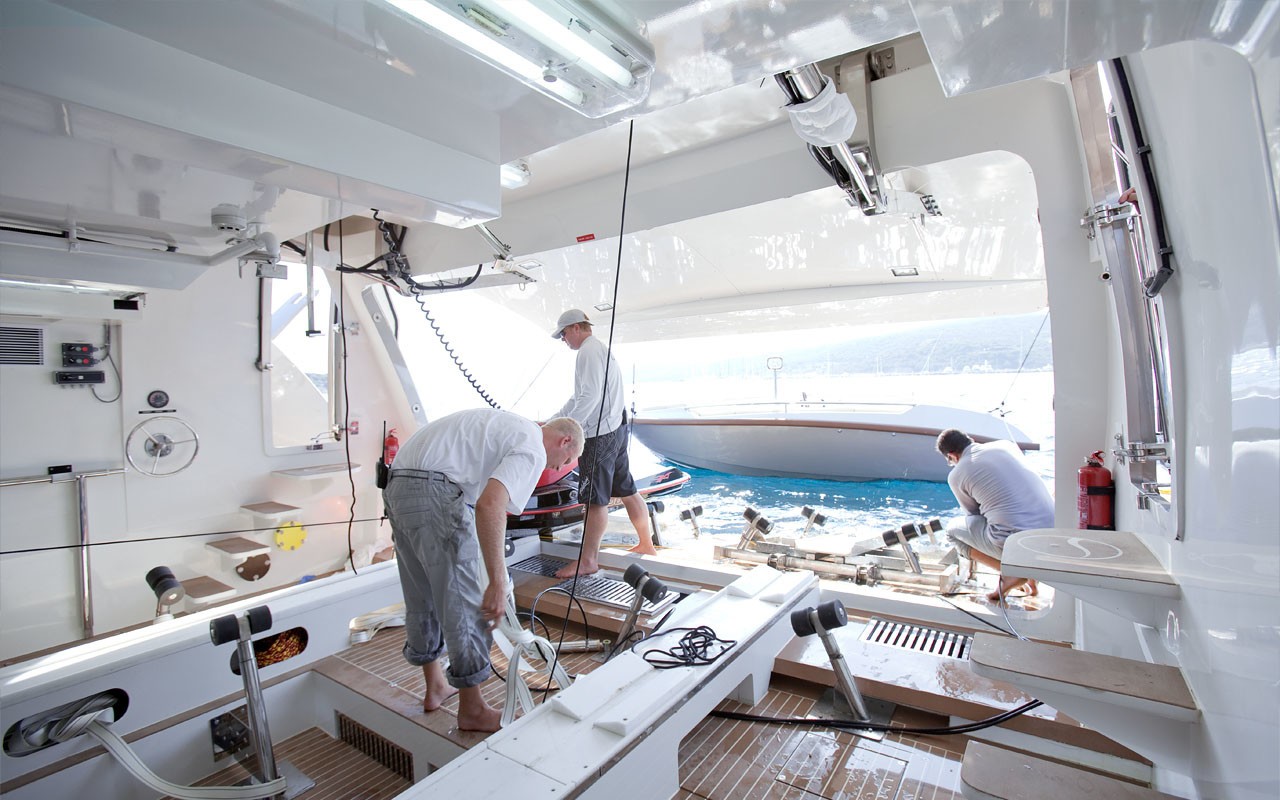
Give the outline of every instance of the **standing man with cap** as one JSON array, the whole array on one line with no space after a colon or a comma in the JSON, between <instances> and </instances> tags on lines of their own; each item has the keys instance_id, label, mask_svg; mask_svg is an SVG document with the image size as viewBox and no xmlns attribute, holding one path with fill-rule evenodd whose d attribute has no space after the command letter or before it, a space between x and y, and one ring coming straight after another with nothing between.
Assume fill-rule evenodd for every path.
<instances>
[{"instance_id":1,"label":"standing man with cap","mask_svg":"<svg viewBox=\"0 0 1280 800\"><path fill-rule=\"evenodd\" d=\"M628 437L624 422L624 395L621 370L605 344L593 336L591 323L583 310L571 309L561 314L552 335L577 352L574 394L557 414L575 419L584 429L586 440L580 464L581 474L580 501L587 505L587 509L580 560L570 563L555 574L561 579L598 572L598 551L607 524L608 506L611 497L620 497L637 534L638 544L629 552L656 555L645 506L631 475L628 456Z\"/></svg>"},{"instance_id":2,"label":"standing man with cap","mask_svg":"<svg viewBox=\"0 0 1280 800\"><path fill-rule=\"evenodd\" d=\"M406 608L404 657L412 664L422 666L426 683L423 710L433 712L455 693L459 694L458 727L463 730L497 732L502 715L482 698L480 686L490 675L491 632L506 610L507 578L504 556L506 514L522 512L544 467L560 468L571 463L582 452L583 436L580 424L569 418L552 419L542 426L510 412L484 408L456 412L421 427L398 451L383 497L391 525ZM439 660L447 645L449 665L447 676Z\"/></svg>"}]
</instances>

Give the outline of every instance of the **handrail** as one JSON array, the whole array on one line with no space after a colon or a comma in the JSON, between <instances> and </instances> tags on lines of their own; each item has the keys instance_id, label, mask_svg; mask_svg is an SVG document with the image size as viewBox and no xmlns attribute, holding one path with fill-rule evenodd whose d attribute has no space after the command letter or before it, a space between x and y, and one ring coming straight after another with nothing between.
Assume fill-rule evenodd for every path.
<instances>
[{"instance_id":1,"label":"handrail","mask_svg":"<svg viewBox=\"0 0 1280 800\"><path fill-rule=\"evenodd\" d=\"M46 483L70 483L74 481L77 486L77 508L80 539L79 556L79 568L81 613L84 639L93 636L94 619L93 619L90 560L88 509L87 490L85 480L89 478L121 474L125 472L125 468L116 468L78 473L64 473L66 477L55 480L56 475L37 476L11 479L0 481L0 487Z\"/></svg>"}]
</instances>

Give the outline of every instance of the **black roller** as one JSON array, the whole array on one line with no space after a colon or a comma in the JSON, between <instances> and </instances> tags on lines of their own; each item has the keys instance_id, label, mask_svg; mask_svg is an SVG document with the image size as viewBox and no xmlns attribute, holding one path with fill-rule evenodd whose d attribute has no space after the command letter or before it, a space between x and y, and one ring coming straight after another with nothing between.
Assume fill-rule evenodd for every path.
<instances>
[{"instance_id":1,"label":"black roller","mask_svg":"<svg viewBox=\"0 0 1280 800\"><path fill-rule=\"evenodd\" d=\"M807 519L812 518L815 513L815 511L812 507L804 506L801 511L802 516Z\"/></svg>"},{"instance_id":2,"label":"black roller","mask_svg":"<svg viewBox=\"0 0 1280 800\"><path fill-rule=\"evenodd\" d=\"M650 575L648 579L644 584L641 590L641 594L644 599L651 603L655 603L665 596L668 590L664 583L660 580Z\"/></svg>"},{"instance_id":3,"label":"black roller","mask_svg":"<svg viewBox=\"0 0 1280 800\"><path fill-rule=\"evenodd\" d=\"M148 585L159 600L167 604L172 604L183 597L185 592L181 584L167 566L157 566L147 572L145 578Z\"/></svg>"},{"instance_id":4,"label":"black roller","mask_svg":"<svg viewBox=\"0 0 1280 800\"><path fill-rule=\"evenodd\" d=\"M816 630L810 617L811 608L803 608L792 612L790 616L791 624L796 635L802 637L806 637L814 634Z\"/></svg>"},{"instance_id":5,"label":"black roller","mask_svg":"<svg viewBox=\"0 0 1280 800\"><path fill-rule=\"evenodd\" d=\"M939 519L934 518L925 523L927 527L927 531L938 532L942 530L942 525Z\"/></svg>"},{"instance_id":6,"label":"black roller","mask_svg":"<svg viewBox=\"0 0 1280 800\"><path fill-rule=\"evenodd\" d=\"M770 533L774 527L774 523L766 518L758 516L754 523L755 526L761 533L766 534Z\"/></svg>"},{"instance_id":7,"label":"black roller","mask_svg":"<svg viewBox=\"0 0 1280 800\"><path fill-rule=\"evenodd\" d=\"M818 513L813 515L812 520L815 525L821 526L825 525L827 518L822 514Z\"/></svg>"},{"instance_id":8,"label":"black roller","mask_svg":"<svg viewBox=\"0 0 1280 800\"><path fill-rule=\"evenodd\" d=\"M847 615L843 604L837 599L818 605L816 609L819 623L825 630L831 630L847 625Z\"/></svg>"},{"instance_id":9,"label":"black roller","mask_svg":"<svg viewBox=\"0 0 1280 800\"><path fill-rule=\"evenodd\" d=\"M649 501L648 504L654 511L658 513L662 513L665 511L665 507L664 503L660 500L656 500L652 501Z\"/></svg>"},{"instance_id":10,"label":"black roller","mask_svg":"<svg viewBox=\"0 0 1280 800\"><path fill-rule=\"evenodd\" d=\"M239 636L239 627L237 619L231 615L216 618L210 622L210 637L215 646L238 640Z\"/></svg>"},{"instance_id":11,"label":"black roller","mask_svg":"<svg viewBox=\"0 0 1280 800\"><path fill-rule=\"evenodd\" d=\"M504 557L509 557L514 555L515 550L514 539L509 535L505 537L504 548Z\"/></svg>"},{"instance_id":12,"label":"black roller","mask_svg":"<svg viewBox=\"0 0 1280 800\"><path fill-rule=\"evenodd\" d=\"M624 581L633 588L637 586L641 579L648 574L646 570L638 564L632 562L627 568L624 573Z\"/></svg>"},{"instance_id":13,"label":"black roller","mask_svg":"<svg viewBox=\"0 0 1280 800\"><path fill-rule=\"evenodd\" d=\"M687 509L682 511L679 518L683 521L691 520L694 516L691 509Z\"/></svg>"},{"instance_id":14,"label":"black roller","mask_svg":"<svg viewBox=\"0 0 1280 800\"><path fill-rule=\"evenodd\" d=\"M756 520L759 516L759 513L754 508L748 507L743 511L743 516L747 521L752 522Z\"/></svg>"},{"instance_id":15,"label":"black roller","mask_svg":"<svg viewBox=\"0 0 1280 800\"><path fill-rule=\"evenodd\" d=\"M254 634L268 630L272 624L272 617L269 607L265 606L260 606L249 609L245 614L249 624L250 632Z\"/></svg>"},{"instance_id":16,"label":"black roller","mask_svg":"<svg viewBox=\"0 0 1280 800\"><path fill-rule=\"evenodd\" d=\"M696 516L701 516L703 513L703 509L701 505L697 505L691 508L692 513Z\"/></svg>"}]
</instances>

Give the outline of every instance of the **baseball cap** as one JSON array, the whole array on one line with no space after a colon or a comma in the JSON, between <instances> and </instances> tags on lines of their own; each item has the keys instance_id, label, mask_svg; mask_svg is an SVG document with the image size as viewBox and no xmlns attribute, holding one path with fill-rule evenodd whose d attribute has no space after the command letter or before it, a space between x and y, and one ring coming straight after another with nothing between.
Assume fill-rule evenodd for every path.
<instances>
[{"instance_id":1,"label":"baseball cap","mask_svg":"<svg viewBox=\"0 0 1280 800\"><path fill-rule=\"evenodd\" d=\"M552 334L552 338L557 339L563 339L563 332L565 328L571 325L584 322L590 324L590 322L586 314L581 309L569 309L562 313L558 319L555 330Z\"/></svg>"}]
</instances>

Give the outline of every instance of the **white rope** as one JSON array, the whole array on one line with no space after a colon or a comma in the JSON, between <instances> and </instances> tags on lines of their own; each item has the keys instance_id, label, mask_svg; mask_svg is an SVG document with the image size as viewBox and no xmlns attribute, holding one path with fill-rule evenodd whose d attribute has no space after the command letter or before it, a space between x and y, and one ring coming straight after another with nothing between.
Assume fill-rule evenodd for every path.
<instances>
[{"instance_id":1,"label":"white rope","mask_svg":"<svg viewBox=\"0 0 1280 800\"><path fill-rule=\"evenodd\" d=\"M156 792L182 800L249 800L274 797L286 790L285 778L278 778L270 782L247 786L229 786L195 787L175 784L161 778L146 767L123 739L108 726L95 718L86 727L86 732L93 735L134 777Z\"/></svg>"}]
</instances>

